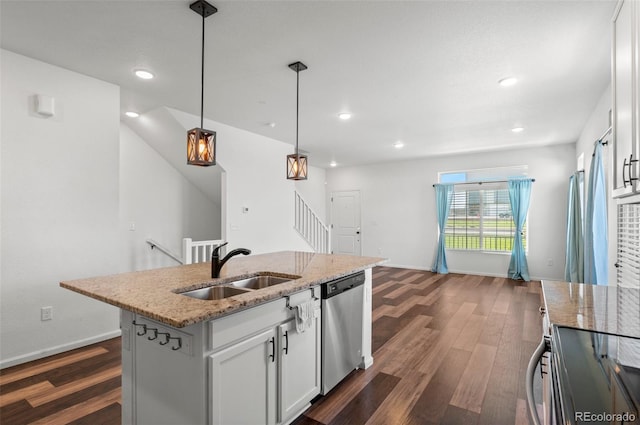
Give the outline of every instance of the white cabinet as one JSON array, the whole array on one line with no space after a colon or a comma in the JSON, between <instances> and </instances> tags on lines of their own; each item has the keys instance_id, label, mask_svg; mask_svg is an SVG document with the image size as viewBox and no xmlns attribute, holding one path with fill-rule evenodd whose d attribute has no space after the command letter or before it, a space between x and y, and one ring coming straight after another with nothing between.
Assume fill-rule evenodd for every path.
<instances>
[{"instance_id":1,"label":"white cabinet","mask_svg":"<svg viewBox=\"0 0 640 425\"><path fill-rule=\"evenodd\" d=\"M636 0L619 0L613 19L612 74L613 104L612 119L614 146L614 197L621 197L640 193L640 183L638 179L640 175L640 126L639 85L638 81L640 73L638 63L640 39L640 3Z\"/></svg>"},{"instance_id":2,"label":"white cabinet","mask_svg":"<svg viewBox=\"0 0 640 425\"><path fill-rule=\"evenodd\" d=\"M278 329L279 339L279 364L280 368L279 379L279 410L278 421L282 423L294 417L307 406L310 400L320 393L321 383L321 334L320 329L321 321L317 316L313 321L311 328L301 333L297 333L295 319L280 325Z\"/></svg>"},{"instance_id":3,"label":"white cabinet","mask_svg":"<svg viewBox=\"0 0 640 425\"><path fill-rule=\"evenodd\" d=\"M297 332L293 311L283 301L270 303L210 322L211 346L214 352L209 357L209 371L210 415L212 425L240 425L285 424L292 420L307 407L312 399L320 393L321 343L321 322L319 314L312 319L311 327L302 332ZM291 295L289 302L293 305L315 298L314 304L320 309L320 292L318 288Z\"/></svg>"},{"instance_id":4,"label":"white cabinet","mask_svg":"<svg viewBox=\"0 0 640 425\"><path fill-rule=\"evenodd\" d=\"M227 425L276 424L276 352L275 329L270 329L234 344L226 349L209 356L209 368L211 423L215 425Z\"/></svg>"}]
</instances>

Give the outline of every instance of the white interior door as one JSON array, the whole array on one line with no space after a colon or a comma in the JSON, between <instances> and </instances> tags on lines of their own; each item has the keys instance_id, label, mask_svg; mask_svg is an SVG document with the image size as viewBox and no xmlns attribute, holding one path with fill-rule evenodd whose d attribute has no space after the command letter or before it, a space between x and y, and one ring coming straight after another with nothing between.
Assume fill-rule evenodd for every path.
<instances>
[{"instance_id":1,"label":"white interior door","mask_svg":"<svg viewBox=\"0 0 640 425\"><path fill-rule=\"evenodd\" d=\"M332 234L332 253L338 254L361 255L360 191L341 191L332 193L331 202Z\"/></svg>"}]
</instances>

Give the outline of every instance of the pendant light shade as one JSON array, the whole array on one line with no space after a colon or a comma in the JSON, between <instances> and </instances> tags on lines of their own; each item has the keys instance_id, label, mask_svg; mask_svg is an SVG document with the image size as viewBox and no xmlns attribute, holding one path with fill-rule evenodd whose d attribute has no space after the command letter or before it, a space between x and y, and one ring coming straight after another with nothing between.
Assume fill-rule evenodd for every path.
<instances>
[{"instance_id":1,"label":"pendant light shade","mask_svg":"<svg viewBox=\"0 0 640 425\"><path fill-rule=\"evenodd\" d=\"M295 154L291 154L287 156L287 179L296 180L307 180L307 155Z\"/></svg>"},{"instance_id":2,"label":"pendant light shade","mask_svg":"<svg viewBox=\"0 0 640 425\"><path fill-rule=\"evenodd\" d=\"M189 165L207 166L216 164L216 132L200 128L193 128L187 132L187 160Z\"/></svg>"},{"instance_id":3,"label":"pendant light shade","mask_svg":"<svg viewBox=\"0 0 640 425\"><path fill-rule=\"evenodd\" d=\"M216 164L216 132L209 130L203 129L204 82L204 66L205 32L205 18L217 12L216 8L204 0L199 0L189 5L191 9L202 17L202 39L201 62L201 114L200 127L189 130L187 134L187 162L190 165L203 166L211 166Z\"/></svg>"},{"instance_id":4,"label":"pendant light shade","mask_svg":"<svg viewBox=\"0 0 640 425\"><path fill-rule=\"evenodd\" d=\"M298 61L289 65L289 68L296 72L296 80L297 84L296 89L296 130L295 153L287 156L287 179L294 180L306 180L308 168L307 165L307 156L299 154L298 149L298 132L299 110L299 72L307 69L307 66Z\"/></svg>"}]
</instances>

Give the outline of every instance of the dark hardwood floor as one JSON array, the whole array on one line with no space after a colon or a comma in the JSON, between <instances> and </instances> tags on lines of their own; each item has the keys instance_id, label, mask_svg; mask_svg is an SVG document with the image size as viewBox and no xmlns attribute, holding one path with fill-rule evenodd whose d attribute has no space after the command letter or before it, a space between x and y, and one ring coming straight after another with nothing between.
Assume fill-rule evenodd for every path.
<instances>
[{"instance_id":1,"label":"dark hardwood floor","mask_svg":"<svg viewBox=\"0 0 640 425\"><path fill-rule=\"evenodd\" d=\"M528 424L524 385L527 362L541 336L541 320L537 310L540 304L540 282L515 282L509 279L456 274L440 275L416 270L376 267L373 274L373 348L374 364L369 369L355 371L327 396L319 398L294 425L382 424L390 425L445 424L486 424L497 425ZM0 371L0 424L120 424L120 338L104 342Z\"/></svg>"}]
</instances>

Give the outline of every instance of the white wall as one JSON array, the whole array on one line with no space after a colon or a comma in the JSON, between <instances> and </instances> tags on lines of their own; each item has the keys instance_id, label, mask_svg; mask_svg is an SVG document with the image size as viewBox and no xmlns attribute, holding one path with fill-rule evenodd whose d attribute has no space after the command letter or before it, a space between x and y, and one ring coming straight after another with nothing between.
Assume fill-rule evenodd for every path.
<instances>
[{"instance_id":1,"label":"white wall","mask_svg":"<svg viewBox=\"0 0 640 425\"><path fill-rule=\"evenodd\" d=\"M585 180L585 192L589 177L589 173L595 141L597 141L611 124L609 120L609 115L612 105L612 100L611 85L603 93L599 101L586 124L576 145L576 158L582 154L584 158ZM608 136L609 144L604 147L603 152L603 162L606 168L606 172L608 199L608 250L609 284L615 285L616 279L616 270L614 265L616 261L616 248L617 226L616 204L615 200L611 198L613 187L613 146L611 142L611 136ZM582 194L584 200L586 194Z\"/></svg>"},{"instance_id":2,"label":"white wall","mask_svg":"<svg viewBox=\"0 0 640 425\"><path fill-rule=\"evenodd\" d=\"M567 182L575 163L575 146L571 144L528 149L438 157L363 166L327 169L327 197L334 191L347 190L361 190L362 256L383 256L389 258L388 265L426 269L431 269L437 238L437 227L435 197L432 184L437 182L439 172L521 165L528 165L528 175L536 179L533 187L529 217L529 244L528 263L532 278L547 278L562 279L564 270L564 246ZM447 260L451 272L503 276L507 275L509 255L454 251L448 251Z\"/></svg>"},{"instance_id":3,"label":"white wall","mask_svg":"<svg viewBox=\"0 0 640 425\"><path fill-rule=\"evenodd\" d=\"M177 256L182 256L182 238L191 236L194 240L221 239L221 226L220 207L216 205L126 125L122 124L120 128L120 209L122 240L124 245L121 251L124 270L139 270L178 265L176 261L156 249L152 250L146 242L149 237L172 251Z\"/></svg>"},{"instance_id":4,"label":"white wall","mask_svg":"<svg viewBox=\"0 0 640 425\"><path fill-rule=\"evenodd\" d=\"M65 344L91 341L97 336L118 330L118 309L58 287L59 281L111 273L119 270L118 215L119 100L119 87L15 54L1 49L1 99L2 217L1 226L2 264L0 290L0 357L3 367L17 357L25 359L56 351L57 347ZM32 97L37 93L55 97L56 116L44 119L34 113ZM53 306L53 321L40 321L40 309L44 306Z\"/></svg>"},{"instance_id":5,"label":"white wall","mask_svg":"<svg viewBox=\"0 0 640 425\"><path fill-rule=\"evenodd\" d=\"M291 145L213 121L205 119L204 127L217 131L217 160L226 172L226 195L226 228L221 231L229 242L228 249L242 247L251 249L253 254L284 250L299 250L310 251L310 247L301 239L293 229L294 219L293 197L294 183L286 179L286 156L291 153ZM176 110L168 109L186 130L199 125L199 117ZM243 213L242 207L248 207L249 213Z\"/></svg>"},{"instance_id":6,"label":"white wall","mask_svg":"<svg viewBox=\"0 0 640 425\"><path fill-rule=\"evenodd\" d=\"M144 241L150 237L181 254L181 237L217 238L226 234L232 247L245 246L257 253L279 250L310 250L293 229L293 182L285 179L285 159L290 150L290 145L210 121L207 125L218 130L220 163L227 171L227 188L221 214L212 203L127 126L120 123L119 87L0 49L1 101L1 237L2 267L0 271L0 368L70 349L119 334L118 312L115 308L59 287L59 281L171 265L173 261L150 249ZM33 94L45 94L56 98L56 115L50 119L37 116L33 110ZM53 306L53 320L40 322L40 309L44 306ZM193 127L199 118L172 110L186 122L185 129ZM220 222L220 214L229 221L226 228L215 228L207 223ZM242 206L250 207L249 214L242 214ZM128 230L133 222L136 231Z\"/></svg>"}]
</instances>

